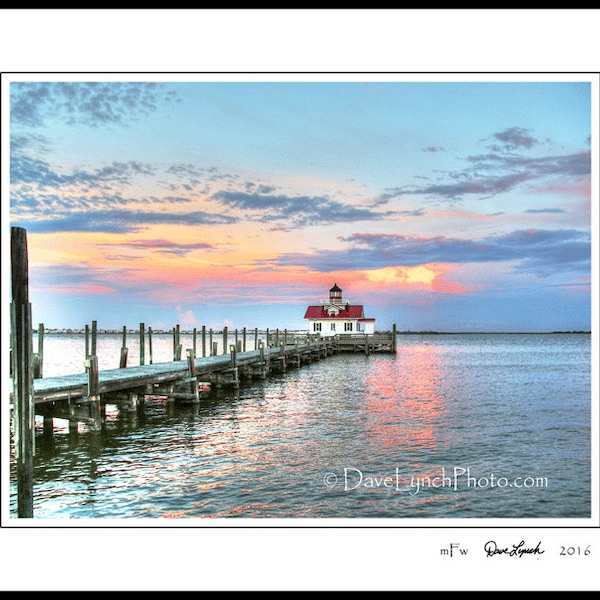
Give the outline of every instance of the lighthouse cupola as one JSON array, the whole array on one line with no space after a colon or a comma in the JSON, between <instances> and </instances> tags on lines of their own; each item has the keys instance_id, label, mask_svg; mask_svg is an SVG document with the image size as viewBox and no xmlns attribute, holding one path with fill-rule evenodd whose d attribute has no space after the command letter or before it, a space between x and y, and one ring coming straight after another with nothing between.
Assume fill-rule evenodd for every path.
<instances>
[{"instance_id":1,"label":"lighthouse cupola","mask_svg":"<svg viewBox=\"0 0 600 600\"><path fill-rule=\"evenodd\" d=\"M342 297L342 292L341 288L338 287L337 284L333 284L335 285L329 290L330 294L330 302L333 304L341 303Z\"/></svg>"}]
</instances>

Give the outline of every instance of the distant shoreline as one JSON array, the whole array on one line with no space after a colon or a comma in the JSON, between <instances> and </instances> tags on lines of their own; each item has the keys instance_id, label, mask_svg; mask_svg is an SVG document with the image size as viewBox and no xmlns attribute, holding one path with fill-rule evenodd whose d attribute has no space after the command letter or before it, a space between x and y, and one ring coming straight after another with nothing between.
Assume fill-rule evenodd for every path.
<instances>
[{"instance_id":1,"label":"distant shoreline","mask_svg":"<svg viewBox=\"0 0 600 600\"><path fill-rule=\"evenodd\" d=\"M434 331L408 331L397 331L397 335L505 335L536 335L569 334L591 334L590 330L567 330L523 332L519 331L504 332L496 331L464 331L456 332ZM44 329L44 335L63 334L63 335L78 334L84 334L86 329L66 329ZM100 329L96 331L98 335L122 335L123 330L109 329ZM289 330L279 329L280 335L284 330L289 335L305 335L308 333L304 330ZM151 334L164 335L173 335L173 330L157 330L153 329ZM126 334L140 334L140 329L127 329ZM180 330L178 334L193 335L194 331L192 330ZM222 334L223 330L212 329L213 334ZM259 329L258 333L263 335L266 334L266 329ZM235 334L236 330L229 329L228 334ZM255 330L247 330L247 334L253 334ZM269 329L269 334L278 330L276 329ZM38 329L34 328L32 333L38 333ZM201 335L201 331L196 331L196 335ZM238 333L242 330L238 329Z\"/></svg>"}]
</instances>

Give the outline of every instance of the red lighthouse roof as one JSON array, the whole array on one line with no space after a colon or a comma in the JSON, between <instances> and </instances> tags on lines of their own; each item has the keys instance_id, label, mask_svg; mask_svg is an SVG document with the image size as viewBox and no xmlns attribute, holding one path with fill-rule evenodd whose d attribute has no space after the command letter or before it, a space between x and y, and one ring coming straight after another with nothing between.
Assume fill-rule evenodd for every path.
<instances>
[{"instance_id":1,"label":"red lighthouse roof","mask_svg":"<svg viewBox=\"0 0 600 600\"><path fill-rule=\"evenodd\" d=\"M320 305L312 305L307 308L304 318L307 319L360 319L364 318L364 312L363 305L345 305L342 309L341 307L337 314L329 314L326 306Z\"/></svg>"}]
</instances>

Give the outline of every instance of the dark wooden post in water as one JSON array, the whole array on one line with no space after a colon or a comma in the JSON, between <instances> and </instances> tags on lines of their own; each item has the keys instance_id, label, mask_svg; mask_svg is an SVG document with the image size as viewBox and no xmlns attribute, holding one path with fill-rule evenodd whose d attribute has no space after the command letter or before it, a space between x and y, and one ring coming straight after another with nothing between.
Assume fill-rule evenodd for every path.
<instances>
[{"instance_id":1,"label":"dark wooden post in water","mask_svg":"<svg viewBox=\"0 0 600 600\"><path fill-rule=\"evenodd\" d=\"M152 340L152 329L150 326L148 329L148 335L149 355L149 364L153 364Z\"/></svg>"},{"instance_id":2,"label":"dark wooden post in water","mask_svg":"<svg viewBox=\"0 0 600 600\"><path fill-rule=\"evenodd\" d=\"M33 355L33 361L32 366L34 379L43 377L43 345L44 327L43 323L39 323L38 328L38 353ZM48 406L43 409L43 433L46 438L53 436L53 429L54 421L53 417L54 411L54 405L48 402Z\"/></svg>"},{"instance_id":3,"label":"dark wooden post in water","mask_svg":"<svg viewBox=\"0 0 600 600\"><path fill-rule=\"evenodd\" d=\"M145 363L145 325L142 321L139 326L139 335L140 357L140 366L143 366Z\"/></svg>"},{"instance_id":4,"label":"dark wooden post in water","mask_svg":"<svg viewBox=\"0 0 600 600\"><path fill-rule=\"evenodd\" d=\"M246 327L244 327L243 330L243 352L246 352L246 346L247 336Z\"/></svg>"},{"instance_id":5,"label":"dark wooden post in water","mask_svg":"<svg viewBox=\"0 0 600 600\"><path fill-rule=\"evenodd\" d=\"M179 325L175 325L177 326L173 330L173 361L177 361L181 360L182 348L180 341L180 329Z\"/></svg>"},{"instance_id":6,"label":"dark wooden post in water","mask_svg":"<svg viewBox=\"0 0 600 600\"><path fill-rule=\"evenodd\" d=\"M206 327L204 324L202 327L202 334L201 332L202 340L202 358L206 357L206 346L205 348L206 340Z\"/></svg>"},{"instance_id":7,"label":"dark wooden post in water","mask_svg":"<svg viewBox=\"0 0 600 600\"><path fill-rule=\"evenodd\" d=\"M120 358L120 368L125 368L127 363L128 351L126 344L127 330L126 326L123 326L122 335L122 344Z\"/></svg>"},{"instance_id":8,"label":"dark wooden post in water","mask_svg":"<svg viewBox=\"0 0 600 600\"><path fill-rule=\"evenodd\" d=\"M188 366L188 381L190 385L190 392L193 403L200 403L198 381L196 373L195 360L195 351L192 349L187 349L186 354Z\"/></svg>"},{"instance_id":9,"label":"dark wooden post in water","mask_svg":"<svg viewBox=\"0 0 600 600\"><path fill-rule=\"evenodd\" d=\"M43 348L44 326L42 322L38 326L38 352L33 355L33 364L32 366L34 379L43 377Z\"/></svg>"},{"instance_id":10,"label":"dark wooden post in water","mask_svg":"<svg viewBox=\"0 0 600 600\"><path fill-rule=\"evenodd\" d=\"M91 338L91 348L90 355L92 356L97 355L97 321L93 319L92 323Z\"/></svg>"},{"instance_id":11,"label":"dark wooden post in water","mask_svg":"<svg viewBox=\"0 0 600 600\"><path fill-rule=\"evenodd\" d=\"M90 428L95 431L99 431L101 428L101 413L99 389L99 380L98 357L92 354L86 362L86 364L88 375L88 395L87 400L89 404Z\"/></svg>"},{"instance_id":12,"label":"dark wooden post in water","mask_svg":"<svg viewBox=\"0 0 600 600\"><path fill-rule=\"evenodd\" d=\"M35 452L35 421L33 387L33 376L31 366L32 342L31 311L28 290L28 258L26 230L12 226L11 232L12 296L11 318L12 332L15 447L18 494L18 518L33 518L33 460Z\"/></svg>"},{"instance_id":13,"label":"dark wooden post in water","mask_svg":"<svg viewBox=\"0 0 600 600\"><path fill-rule=\"evenodd\" d=\"M256 351L259 347L258 334L258 328L255 328L254 333L254 343L255 349Z\"/></svg>"},{"instance_id":14,"label":"dark wooden post in water","mask_svg":"<svg viewBox=\"0 0 600 600\"><path fill-rule=\"evenodd\" d=\"M223 354L227 354L228 348L227 339L228 341L228 331L227 327L224 327L222 332L223 338Z\"/></svg>"},{"instance_id":15,"label":"dark wooden post in water","mask_svg":"<svg viewBox=\"0 0 600 600\"><path fill-rule=\"evenodd\" d=\"M194 327L193 330L193 357L196 358L197 354L197 328Z\"/></svg>"},{"instance_id":16,"label":"dark wooden post in water","mask_svg":"<svg viewBox=\"0 0 600 600\"><path fill-rule=\"evenodd\" d=\"M397 331L396 324L393 324L392 333L392 351L393 353L397 353Z\"/></svg>"}]
</instances>

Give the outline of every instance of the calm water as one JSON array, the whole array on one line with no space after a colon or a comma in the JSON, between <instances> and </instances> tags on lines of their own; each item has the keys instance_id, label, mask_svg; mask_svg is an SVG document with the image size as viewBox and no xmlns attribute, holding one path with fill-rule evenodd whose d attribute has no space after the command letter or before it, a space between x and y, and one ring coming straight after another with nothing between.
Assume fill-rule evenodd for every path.
<instances>
[{"instance_id":1,"label":"calm water","mask_svg":"<svg viewBox=\"0 0 600 600\"><path fill-rule=\"evenodd\" d=\"M46 437L38 421L34 482L34 517L39 519L216 518L589 518L591 514L591 337L586 334L508 335L472 334L468 335L400 335L397 355L341 354L263 380L243 381L240 389L216 391L198 407L174 406L160 398L147 398L143 409L134 415L120 415L116 406L108 406L104 430L94 433L82 426L70 433L65 421L55 419L54 436ZM44 336L44 375L82 371L83 336ZM121 336L101 336L98 349L100 368L117 367ZM155 335L154 362L172 359L172 337ZM11 477L11 515L17 516L15 477ZM133 339L129 365L140 363Z\"/></svg>"}]
</instances>

